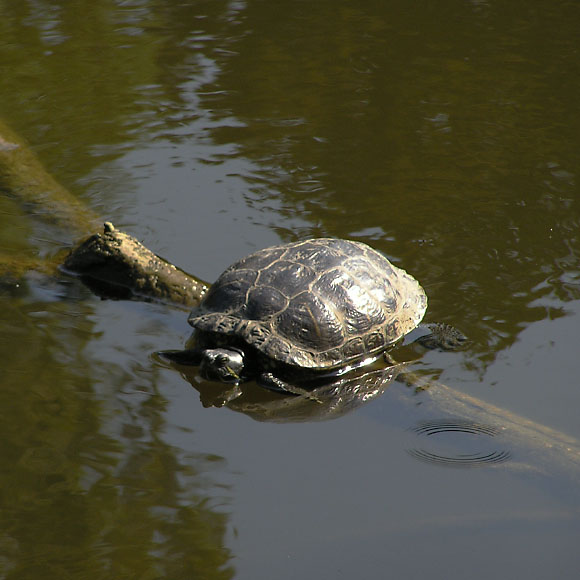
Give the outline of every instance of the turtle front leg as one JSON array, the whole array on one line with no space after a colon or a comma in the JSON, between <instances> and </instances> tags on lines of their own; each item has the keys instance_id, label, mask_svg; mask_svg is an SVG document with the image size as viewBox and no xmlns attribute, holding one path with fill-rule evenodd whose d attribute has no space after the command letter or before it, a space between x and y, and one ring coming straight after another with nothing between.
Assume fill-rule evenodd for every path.
<instances>
[{"instance_id":1,"label":"turtle front leg","mask_svg":"<svg viewBox=\"0 0 580 580\"><path fill-rule=\"evenodd\" d=\"M264 372L259 377L257 382L262 386L272 391L287 395L290 394L307 398L322 405L322 401L311 391L297 386L281 379L270 372Z\"/></svg>"}]
</instances>

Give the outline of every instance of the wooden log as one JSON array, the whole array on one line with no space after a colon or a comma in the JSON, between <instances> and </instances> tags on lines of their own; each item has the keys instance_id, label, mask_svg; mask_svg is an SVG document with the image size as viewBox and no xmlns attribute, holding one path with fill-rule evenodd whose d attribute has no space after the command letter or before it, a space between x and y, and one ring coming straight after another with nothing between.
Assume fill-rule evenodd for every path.
<instances>
[{"instance_id":1,"label":"wooden log","mask_svg":"<svg viewBox=\"0 0 580 580\"><path fill-rule=\"evenodd\" d=\"M177 306L190 308L198 304L209 288L208 284L187 273L155 254L133 237L114 228L111 222L106 222L103 233L92 235L73 250L64 261L63 268L65 272L80 276L87 285L101 296L120 298L133 298L159 301Z\"/></svg>"}]
</instances>

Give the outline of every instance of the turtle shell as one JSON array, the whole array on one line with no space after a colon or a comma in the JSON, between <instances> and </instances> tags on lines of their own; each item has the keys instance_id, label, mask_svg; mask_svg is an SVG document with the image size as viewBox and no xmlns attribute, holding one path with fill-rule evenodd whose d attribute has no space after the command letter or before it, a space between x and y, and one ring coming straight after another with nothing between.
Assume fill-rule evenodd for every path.
<instances>
[{"instance_id":1,"label":"turtle shell","mask_svg":"<svg viewBox=\"0 0 580 580\"><path fill-rule=\"evenodd\" d=\"M198 330L218 334L221 343L247 344L273 360L308 369L330 370L376 356L416 327L423 318L427 305L427 297L418 282L403 270L394 266L382 255L363 243L338 239L320 238L262 249L231 265L211 287L201 304L191 312L189 323Z\"/></svg>"}]
</instances>

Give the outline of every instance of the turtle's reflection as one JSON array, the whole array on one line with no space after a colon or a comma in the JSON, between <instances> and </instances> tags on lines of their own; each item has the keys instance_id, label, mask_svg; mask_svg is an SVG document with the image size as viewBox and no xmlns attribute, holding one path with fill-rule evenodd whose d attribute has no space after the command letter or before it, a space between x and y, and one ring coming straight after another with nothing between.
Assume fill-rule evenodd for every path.
<instances>
[{"instance_id":1,"label":"turtle's reflection","mask_svg":"<svg viewBox=\"0 0 580 580\"><path fill-rule=\"evenodd\" d=\"M381 396L393 381L406 366L406 362L390 366L378 365L357 369L344 375L327 380L322 384L301 384L299 388L304 394L294 395L282 394L267 390L253 382L244 383L238 386L225 385L202 380L195 367L181 367L182 375L200 394L200 399L204 407L217 407L226 406L232 410L243 413L258 421L285 422L296 422L329 420L345 415L364 404Z\"/></svg>"}]
</instances>

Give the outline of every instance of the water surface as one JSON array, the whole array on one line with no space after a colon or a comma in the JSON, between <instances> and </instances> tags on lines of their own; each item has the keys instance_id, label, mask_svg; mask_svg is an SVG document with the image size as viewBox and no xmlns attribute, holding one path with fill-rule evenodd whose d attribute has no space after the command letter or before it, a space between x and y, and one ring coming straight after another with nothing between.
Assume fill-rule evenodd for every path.
<instances>
[{"instance_id":1,"label":"water surface","mask_svg":"<svg viewBox=\"0 0 580 580\"><path fill-rule=\"evenodd\" d=\"M429 319L457 325L472 339L461 353L427 352L412 369L480 399L580 440L577 343L580 308L578 169L580 145L578 28L580 9L576 2L263 2L60 1L0 3L0 117L26 138L50 172L94 212L144 241L148 247L204 279L213 280L231 261L268 244L317 236L347 237L367 242L418 278L430 297ZM422 421L446 421L445 412L425 414L404 383L392 383L383 395L335 420L306 422L261 421L237 408L204 408L196 391L174 371L160 367L149 357L154 350L179 347L189 335L185 314L160 305L101 301L75 280L31 273L22 279L5 278L1 286L0 493L0 577L5 578L237 578L392 577L409 578L577 578L580 525L577 471L565 469L549 478L515 468L523 452L483 433L440 433L437 440L416 432ZM44 256L73 243L77 235L7 193L0 200L2 254ZM432 458L502 454L504 459L461 468ZM408 394L409 405L400 406L396 393Z\"/></svg>"}]
</instances>

